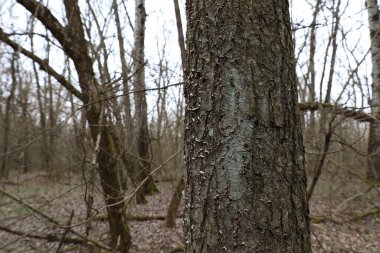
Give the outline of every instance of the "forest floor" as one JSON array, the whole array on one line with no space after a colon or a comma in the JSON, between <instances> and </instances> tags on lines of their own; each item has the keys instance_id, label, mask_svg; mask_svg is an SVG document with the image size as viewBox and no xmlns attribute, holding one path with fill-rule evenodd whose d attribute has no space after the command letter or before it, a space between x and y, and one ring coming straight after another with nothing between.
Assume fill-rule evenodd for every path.
<instances>
[{"instance_id":1,"label":"forest floor","mask_svg":"<svg viewBox=\"0 0 380 253\"><path fill-rule=\"evenodd\" d=\"M311 233L313 252L356 253L380 253L380 189L357 182L334 184L322 178L310 203L311 221ZM70 224L75 229L84 233L86 227L82 224L85 219L86 208L83 200L86 189L79 178L49 177L42 173L34 175L20 175L16 178L0 184L0 188L11 194L23 202L37 209L44 214L64 225ZM80 252L80 246L73 244L63 244L60 250L59 242L67 230L63 227L53 225L52 222L6 196L0 193L0 252L37 252L41 253L56 252ZM176 182L159 182L160 193L147 197L149 203L145 205L131 205L128 211L130 216L156 218L142 221L130 220L130 225L133 243L131 253L156 253L181 252L183 237L182 224L182 218L177 218L177 228L173 229L165 228L163 219ZM95 218L92 222L92 237L103 243L107 243L107 224L103 219ZM102 199L98 191L94 191L95 200L94 208L100 211L97 217L105 217ZM49 240L31 238L34 236L48 237ZM67 233L66 238L76 238L71 233ZM183 202L179 213L183 214ZM58 241L50 242L55 236ZM74 210L73 219L69 218ZM4 232L8 228L13 231ZM16 235L9 232L22 234Z\"/></svg>"}]
</instances>

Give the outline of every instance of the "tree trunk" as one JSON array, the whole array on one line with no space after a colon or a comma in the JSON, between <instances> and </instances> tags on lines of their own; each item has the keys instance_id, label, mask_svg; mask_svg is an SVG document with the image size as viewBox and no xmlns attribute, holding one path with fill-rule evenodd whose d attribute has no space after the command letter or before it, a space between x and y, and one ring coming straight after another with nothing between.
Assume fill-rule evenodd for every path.
<instances>
[{"instance_id":1,"label":"tree trunk","mask_svg":"<svg viewBox=\"0 0 380 253\"><path fill-rule=\"evenodd\" d=\"M145 92L141 91L145 89L145 77L144 48L145 26L146 15L145 10L145 0L136 0L135 3L136 7L135 14L135 28L133 58L133 65L134 73L133 82L135 93L134 92L135 106L135 117L136 141L135 139L138 158L139 177L139 181L141 181L148 176L149 178L141 189L147 194L151 194L157 191L157 189L154 183L153 178L149 175L151 171L151 165L149 151L150 140L148 126L147 105Z\"/></svg>"},{"instance_id":2,"label":"tree trunk","mask_svg":"<svg viewBox=\"0 0 380 253\"><path fill-rule=\"evenodd\" d=\"M3 140L2 161L0 169L0 177L7 178L9 177L8 156L11 154L8 154L9 144L10 131L11 125L11 109L14 97L17 84L16 73L16 61L15 56L16 58L16 53L15 51L11 60L11 85L9 93L9 95L6 100L5 111L4 123L3 136Z\"/></svg>"},{"instance_id":3,"label":"tree trunk","mask_svg":"<svg viewBox=\"0 0 380 253\"><path fill-rule=\"evenodd\" d=\"M112 136L112 131L114 131L114 126L109 122L102 121L107 125L99 125L103 103L99 84L97 83L94 71L92 67L93 61L89 55L88 48L88 43L85 38L80 11L77 0L64 0L67 21L67 25L63 26L48 8L35 0L17 0L17 2L27 9L36 18L46 27L59 43L67 56L72 60L77 72L79 84L81 91L67 81L65 77L59 74L45 61L40 58L32 52L22 47L10 39L8 35L0 28L0 40L4 42L15 50L20 52L38 64L40 68L50 74L64 87L84 103L85 116L89 126L93 142L95 145L99 132L101 136L99 150L97 157L99 175L107 208L111 240L110 245L114 248L122 252L128 252L131 244L130 239L131 239L125 211L126 207L123 194L123 187L120 180L120 174L116 164L118 156L114 138Z\"/></svg>"},{"instance_id":4,"label":"tree trunk","mask_svg":"<svg viewBox=\"0 0 380 253\"><path fill-rule=\"evenodd\" d=\"M380 118L380 23L378 5L378 0L366 0L366 5L368 9L369 25L371 41L372 69L372 98L370 102L372 114L376 118ZM367 178L374 180L380 180L380 122L371 122L370 124L368 142L368 159Z\"/></svg>"},{"instance_id":5,"label":"tree trunk","mask_svg":"<svg viewBox=\"0 0 380 253\"><path fill-rule=\"evenodd\" d=\"M179 206L180 202L182 198L182 193L184 186L184 178L182 175L181 177L177 184L175 189L174 190L173 195L168 208L167 213L165 220L165 227L170 228L174 228L176 225L176 219Z\"/></svg>"},{"instance_id":6,"label":"tree trunk","mask_svg":"<svg viewBox=\"0 0 380 253\"><path fill-rule=\"evenodd\" d=\"M182 193L184 186L184 177L185 176L181 175L180 179L173 193L172 198L167 211L165 222L165 226L169 228L174 228L176 225L176 219L179 205L182 197ZM178 43L180 48L182 66L184 77L186 72L187 67L185 49L185 45L183 33L181 17L179 5L178 0L174 0L175 13L176 19L178 39ZM179 101L178 101L176 113L176 128L174 140L176 149L178 149L179 143L179 138L180 129L182 130L180 122L182 122L182 104L180 100L180 96L178 96ZM178 157L175 161L175 169L177 170L183 167L180 159Z\"/></svg>"},{"instance_id":7,"label":"tree trunk","mask_svg":"<svg viewBox=\"0 0 380 253\"><path fill-rule=\"evenodd\" d=\"M122 153L122 158L127 174L130 178L135 189L139 182L137 177L138 173L137 168L137 164L130 154L133 152L133 122L132 117L130 96L129 92L128 75L128 68L125 56L126 55L125 50L124 43L118 10L118 5L116 0L113 0L112 6L114 11L116 28L117 28L117 32L119 48L119 53L121 65L121 70L123 82L123 91L124 95L123 98L125 114L126 134L125 133L126 142L120 142L120 145L125 144L128 146L119 151L124 153ZM147 203L143 190L141 190L136 192L136 202L140 204Z\"/></svg>"},{"instance_id":8,"label":"tree trunk","mask_svg":"<svg viewBox=\"0 0 380 253\"><path fill-rule=\"evenodd\" d=\"M46 117L45 108L43 100L43 91L41 85L39 76L35 62L32 63L35 77L35 80L37 88L37 97L39 113L40 125L42 138L41 149L41 154L43 159L42 167L44 171L48 171L50 166L50 160L48 146L48 137L46 132L47 130ZM31 38L32 46L32 51L33 49L33 38Z\"/></svg>"},{"instance_id":9,"label":"tree trunk","mask_svg":"<svg viewBox=\"0 0 380 253\"><path fill-rule=\"evenodd\" d=\"M321 109L320 114L318 133L314 136L318 137L316 142L319 153L318 157L314 162L314 169L311 181L309 184L310 186L307 193L308 201L311 198L317 183L322 172L329 149L334 128L333 123L335 116L334 116L329 119L327 112ZM336 4L332 9L332 13L334 21L331 28L331 35L329 39L331 42L332 53L330 61L329 72L324 103L329 104L331 100L331 92L333 84L335 69L336 55L338 47L337 40L338 29L340 24L340 5L342 1L338 0Z\"/></svg>"},{"instance_id":10,"label":"tree trunk","mask_svg":"<svg viewBox=\"0 0 380 253\"><path fill-rule=\"evenodd\" d=\"M22 133L20 133L21 143L30 143L30 137L32 121L29 116L29 98L31 95L30 89L32 81L27 77L21 80L21 76L18 77L20 81L19 86L19 90L21 113L20 124L22 127ZM20 160L23 174L30 171L31 163L31 159L29 151L29 147L27 144L22 150L20 156ZM19 76L21 75L20 70L18 69Z\"/></svg>"},{"instance_id":11,"label":"tree trunk","mask_svg":"<svg viewBox=\"0 0 380 253\"><path fill-rule=\"evenodd\" d=\"M174 2L176 21L177 30L178 38L178 44L180 48L181 58L182 68L184 73L188 72L187 71L186 55L185 44L184 35L182 26L182 22L180 10L178 0L173 0Z\"/></svg>"},{"instance_id":12,"label":"tree trunk","mask_svg":"<svg viewBox=\"0 0 380 253\"><path fill-rule=\"evenodd\" d=\"M316 47L317 21L317 17L319 13L322 0L317 0L314 8L313 15L313 19L310 25L311 26L310 31L310 36L309 63L307 75L308 81L309 92L308 101L311 102L316 102L316 91L315 93L316 86L315 57L316 51ZM306 136L310 136L310 143L312 148L316 148L319 144L316 142L318 134L316 131L317 130L316 117L315 112L311 111L310 114L310 121L307 127L308 135Z\"/></svg>"},{"instance_id":13,"label":"tree trunk","mask_svg":"<svg viewBox=\"0 0 380 253\"><path fill-rule=\"evenodd\" d=\"M56 156L56 139L57 133L60 129L56 129L59 111L60 109L60 96L57 97L57 101L55 101L55 107L54 105L53 86L51 74L47 74L47 87L48 97L46 97L47 102L48 106L48 120L49 124L48 135L49 139L48 148L48 155L50 164L48 169L50 173L57 169L58 162ZM48 41L46 49L47 61L49 65L50 51L50 45ZM59 92L58 90L58 94L62 94Z\"/></svg>"},{"instance_id":14,"label":"tree trunk","mask_svg":"<svg viewBox=\"0 0 380 253\"><path fill-rule=\"evenodd\" d=\"M297 97L296 79L288 1L273 0L267 1L238 1L204 0L201 5L199 1L187 0L188 33L187 40L189 71L185 92L186 103L185 150L186 171L185 252L311 252L309 228L308 206L306 196L306 178L304 168L304 155Z\"/></svg>"},{"instance_id":15,"label":"tree trunk","mask_svg":"<svg viewBox=\"0 0 380 253\"><path fill-rule=\"evenodd\" d=\"M37 68L37 63L33 61L32 65L35 78L36 85L37 91L37 97L39 114L40 124L42 139L41 147L40 147L42 158L42 162L41 166L44 171L49 171L51 168L51 160L48 135L47 131L48 131L47 127L46 116L46 102L47 98L46 94L47 86L45 81L44 89L42 89L40 81L40 77ZM34 52L34 36L33 36L35 24L35 18L32 19L30 42L31 46L31 51ZM47 46L47 53L49 52ZM49 57L46 58L49 59Z\"/></svg>"},{"instance_id":16,"label":"tree trunk","mask_svg":"<svg viewBox=\"0 0 380 253\"><path fill-rule=\"evenodd\" d=\"M127 138L127 142L129 145L129 149L133 143L133 126L131 109L131 105L129 92L128 75L128 68L127 63L125 58L126 54L125 50L124 43L120 21L118 10L118 5L116 0L114 0L112 5L114 10L116 27L117 28L117 32L119 48L119 53L121 65L121 70L123 82L123 91L124 95L123 98L125 111L125 115Z\"/></svg>"},{"instance_id":17,"label":"tree trunk","mask_svg":"<svg viewBox=\"0 0 380 253\"><path fill-rule=\"evenodd\" d=\"M123 200L123 188L117 166L117 148L111 133L110 132L114 130L112 125L107 126L107 122L104 120L100 121L102 107L100 94L98 90L99 86L97 85L94 72L92 68L92 61L89 55L85 38L77 0L64 0L68 22L67 32L76 43L75 50L71 56L74 62L75 67L78 73L79 81L85 94L87 95L89 104L86 117L90 127L93 142L96 143L97 137L100 131L101 138L100 141L99 152L97 156L98 170L107 208L111 239L110 245L114 248L118 248L121 252L127 252L130 246L130 235L125 210L126 206ZM99 125L99 122L104 122L106 125Z\"/></svg>"}]
</instances>

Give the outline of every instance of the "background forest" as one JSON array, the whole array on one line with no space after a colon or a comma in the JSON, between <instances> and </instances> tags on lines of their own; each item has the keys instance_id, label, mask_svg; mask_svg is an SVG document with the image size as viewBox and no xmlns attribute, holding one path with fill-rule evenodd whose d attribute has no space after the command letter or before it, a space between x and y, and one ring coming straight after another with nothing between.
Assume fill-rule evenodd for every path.
<instances>
[{"instance_id":1,"label":"background forest","mask_svg":"<svg viewBox=\"0 0 380 253\"><path fill-rule=\"evenodd\" d=\"M34 0L0 1L0 206L0 252L106 252L113 247L127 248L132 243L130 252L183 252L183 208L182 193L184 185L183 142L185 104L183 94L184 77L187 73L185 46L186 22L184 1L172 0L159 1L87 0L40 1ZM380 21L377 1L321 0L292 0L290 6L297 72L299 103L302 121L311 222L312 252L380 252L380 196L379 192L380 164L380 73Z\"/></svg>"}]
</instances>

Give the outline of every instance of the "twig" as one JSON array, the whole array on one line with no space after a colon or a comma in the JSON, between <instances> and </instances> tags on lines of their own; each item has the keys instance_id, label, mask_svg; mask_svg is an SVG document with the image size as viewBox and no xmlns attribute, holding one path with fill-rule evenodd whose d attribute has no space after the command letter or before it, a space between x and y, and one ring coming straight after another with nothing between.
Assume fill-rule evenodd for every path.
<instances>
[{"instance_id":1,"label":"twig","mask_svg":"<svg viewBox=\"0 0 380 253\"><path fill-rule=\"evenodd\" d=\"M299 103L299 107L301 111L309 111L326 110L330 110L332 113L344 116L344 117L359 121L360 122L379 122L380 120L374 116L371 115L359 110L348 108L340 107L339 105L335 105L327 103L310 102L306 102L304 103Z\"/></svg>"},{"instance_id":2,"label":"twig","mask_svg":"<svg viewBox=\"0 0 380 253\"><path fill-rule=\"evenodd\" d=\"M364 195L369 192L370 192L372 188L373 190L373 186L370 186L368 189L363 192L361 192L350 197L346 199L339 204L336 209L335 214L338 214L342 212L348 208L345 208L341 210L339 210L343 207L349 202L356 199L357 198Z\"/></svg>"},{"instance_id":3,"label":"twig","mask_svg":"<svg viewBox=\"0 0 380 253\"><path fill-rule=\"evenodd\" d=\"M177 253L185 251L183 250L185 249L181 246L177 246L179 247L176 247L166 252L167 253Z\"/></svg>"},{"instance_id":4,"label":"twig","mask_svg":"<svg viewBox=\"0 0 380 253\"><path fill-rule=\"evenodd\" d=\"M53 225L57 227L66 228L68 228L70 232L77 236L83 240L88 242L96 246L109 251L113 250L108 246L100 242L87 238L80 233L76 231L72 228L74 226L62 226L59 222L40 211L21 200L12 194L0 188L0 193L1 193L15 201L20 204L26 207L32 211L36 213L47 220Z\"/></svg>"},{"instance_id":5,"label":"twig","mask_svg":"<svg viewBox=\"0 0 380 253\"><path fill-rule=\"evenodd\" d=\"M127 217L128 221L144 221L159 220L164 221L166 217L165 215L159 215L155 216L149 215L128 215ZM98 217L94 219L97 221L103 221L107 220L107 217L105 216L98 216ZM182 218L183 216L183 214L181 214L176 217L178 218Z\"/></svg>"},{"instance_id":6,"label":"twig","mask_svg":"<svg viewBox=\"0 0 380 253\"><path fill-rule=\"evenodd\" d=\"M46 240L50 242L56 241L57 242L63 240L58 235L52 234L41 235L39 234L32 234L33 231L27 232L15 230L5 227L0 225L0 230L16 235L23 236L21 237L26 237L36 239ZM64 242L74 244L81 244L85 242L85 240L77 238L64 238ZM3 246L1 249L2 249L5 247ZM9 244L5 245L6 246Z\"/></svg>"},{"instance_id":7,"label":"twig","mask_svg":"<svg viewBox=\"0 0 380 253\"><path fill-rule=\"evenodd\" d=\"M380 208L372 208L372 209L366 212L365 212L358 214L353 214L353 217L349 219L350 222L353 221L355 222L370 216L374 216L380 213Z\"/></svg>"},{"instance_id":8,"label":"twig","mask_svg":"<svg viewBox=\"0 0 380 253\"><path fill-rule=\"evenodd\" d=\"M56 251L56 253L60 253L61 251L61 249L65 241L65 239L69 231L69 227L74 216L74 210L72 210L68 221L67 224L68 227L65 230L63 234L62 238L59 243L58 247Z\"/></svg>"},{"instance_id":9,"label":"twig","mask_svg":"<svg viewBox=\"0 0 380 253\"><path fill-rule=\"evenodd\" d=\"M311 232L315 238L319 246L323 251L323 252L327 252L323 245L317 236L312 229Z\"/></svg>"}]
</instances>

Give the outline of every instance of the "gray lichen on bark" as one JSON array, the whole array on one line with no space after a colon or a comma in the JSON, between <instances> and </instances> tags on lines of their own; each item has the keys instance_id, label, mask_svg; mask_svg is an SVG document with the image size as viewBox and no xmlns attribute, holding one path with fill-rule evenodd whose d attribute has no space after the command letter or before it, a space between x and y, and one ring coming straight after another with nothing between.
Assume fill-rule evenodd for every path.
<instances>
[{"instance_id":1,"label":"gray lichen on bark","mask_svg":"<svg viewBox=\"0 0 380 253\"><path fill-rule=\"evenodd\" d=\"M189 72L185 90L186 105L185 159L187 170L185 174L186 182L186 203L185 222L186 252L310 252L308 210L306 198L306 180L304 169L302 138L300 130L293 50L287 1L187 1L188 32L187 41Z\"/></svg>"}]
</instances>

